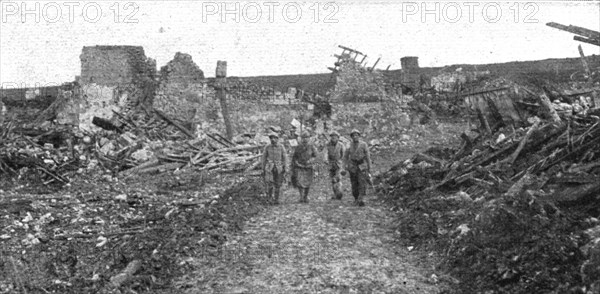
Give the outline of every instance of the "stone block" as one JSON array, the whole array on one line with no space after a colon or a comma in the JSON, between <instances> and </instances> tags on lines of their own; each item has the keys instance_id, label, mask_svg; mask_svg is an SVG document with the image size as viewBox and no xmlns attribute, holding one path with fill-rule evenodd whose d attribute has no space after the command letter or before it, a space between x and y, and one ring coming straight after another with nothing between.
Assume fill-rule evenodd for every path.
<instances>
[{"instance_id":1,"label":"stone block","mask_svg":"<svg viewBox=\"0 0 600 294\"><path fill-rule=\"evenodd\" d=\"M215 76L218 78L223 78L227 76L227 61L217 61L216 74Z\"/></svg>"}]
</instances>

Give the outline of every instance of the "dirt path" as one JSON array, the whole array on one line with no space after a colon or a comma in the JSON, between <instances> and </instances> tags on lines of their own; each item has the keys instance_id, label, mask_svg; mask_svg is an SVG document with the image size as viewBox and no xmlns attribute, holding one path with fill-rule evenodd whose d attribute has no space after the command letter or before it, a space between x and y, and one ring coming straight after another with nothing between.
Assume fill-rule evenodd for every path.
<instances>
[{"instance_id":1,"label":"dirt path","mask_svg":"<svg viewBox=\"0 0 600 294\"><path fill-rule=\"evenodd\" d=\"M408 250L391 244L393 234L387 229L393 218L385 207L376 202L375 196L366 197L367 206L361 208L353 206L348 183L344 183L346 192L343 201L329 200L331 194L328 188L326 174L318 177L314 187L309 196L310 204L299 204L297 190L289 188L284 192L281 205L270 207L249 221L241 234L230 236L219 259L201 259L194 261L197 272L190 277L195 277L195 286L188 293L380 293L440 293L439 289L426 278L433 272L430 264L421 264Z\"/></svg>"}]
</instances>

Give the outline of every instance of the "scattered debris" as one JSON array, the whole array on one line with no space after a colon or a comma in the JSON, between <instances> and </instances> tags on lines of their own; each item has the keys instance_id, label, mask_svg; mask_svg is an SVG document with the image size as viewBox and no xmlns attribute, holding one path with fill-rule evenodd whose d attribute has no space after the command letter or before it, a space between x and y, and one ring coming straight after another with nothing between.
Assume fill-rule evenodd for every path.
<instances>
[{"instance_id":1,"label":"scattered debris","mask_svg":"<svg viewBox=\"0 0 600 294\"><path fill-rule=\"evenodd\" d=\"M487 112L481 111L483 103L476 106L480 121L475 138L463 133L463 143L458 149L443 151L433 148L393 167L378 178L378 189L399 211L399 231L407 244L437 249L444 257L444 267L461 282L460 287L464 292L496 291L513 293L564 292L598 288L600 284L599 275L593 275L600 264L596 258L597 248L590 244L591 237L585 235L593 225L588 219L599 217L600 189L600 120L597 106L579 103L588 99L569 99L562 96L550 104L547 91L537 93L522 86L526 95L513 95L508 92L495 99L486 98ZM511 103L514 107L492 107L499 103ZM578 112L564 110L575 105L582 107ZM513 112L518 114L519 120L506 120ZM497 119L492 122L485 117Z\"/></svg>"}]
</instances>

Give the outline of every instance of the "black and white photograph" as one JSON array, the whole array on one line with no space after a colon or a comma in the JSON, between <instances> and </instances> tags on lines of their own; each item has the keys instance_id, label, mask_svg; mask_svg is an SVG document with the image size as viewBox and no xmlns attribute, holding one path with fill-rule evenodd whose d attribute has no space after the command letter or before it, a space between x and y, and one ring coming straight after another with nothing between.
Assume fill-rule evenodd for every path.
<instances>
[{"instance_id":1,"label":"black and white photograph","mask_svg":"<svg viewBox=\"0 0 600 294\"><path fill-rule=\"evenodd\" d=\"M0 0L0 294L322 294L600 294L600 0L535 1L275 0L257 1L129 0Z\"/></svg>"}]
</instances>

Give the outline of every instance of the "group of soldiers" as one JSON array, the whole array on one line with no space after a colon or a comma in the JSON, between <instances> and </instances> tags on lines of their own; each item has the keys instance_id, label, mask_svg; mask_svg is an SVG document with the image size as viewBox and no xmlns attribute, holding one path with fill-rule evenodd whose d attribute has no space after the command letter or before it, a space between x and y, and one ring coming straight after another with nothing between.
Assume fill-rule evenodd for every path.
<instances>
[{"instance_id":1,"label":"group of soldiers","mask_svg":"<svg viewBox=\"0 0 600 294\"><path fill-rule=\"evenodd\" d=\"M340 134L334 131L330 133L330 139L326 146L327 162L333 193L332 199L341 200L343 196L342 187L342 176L349 175L355 205L364 206L364 198L368 184L370 180L371 160L368 145L360 139L361 133L355 129L350 134L352 141L347 150L340 140ZM269 201L278 205L282 186L288 172L287 164L288 160L285 148L279 141L279 135L273 132L269 134L270 142L264 149L262 159L262 168ZM310 143L310 135L307 131L301 134L300 143L295 149L291 159L291 184L298 189L300 196L300 203L308 203L308 194L313 181L315 163L318 153L314 145Z\"/></svg>"}]
</instances>

